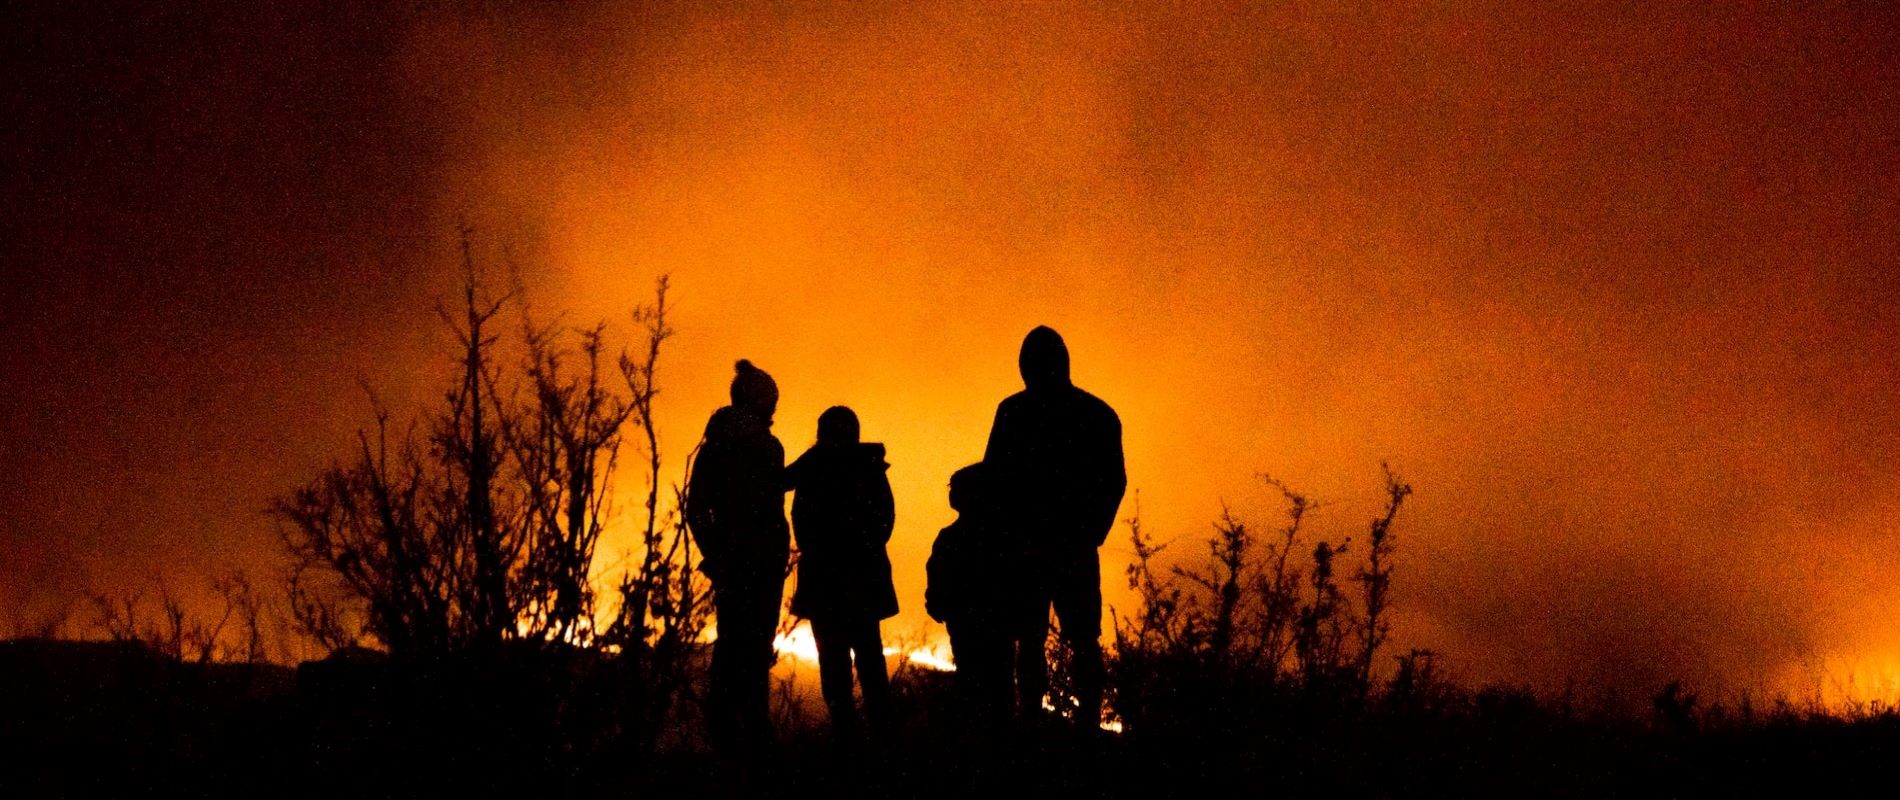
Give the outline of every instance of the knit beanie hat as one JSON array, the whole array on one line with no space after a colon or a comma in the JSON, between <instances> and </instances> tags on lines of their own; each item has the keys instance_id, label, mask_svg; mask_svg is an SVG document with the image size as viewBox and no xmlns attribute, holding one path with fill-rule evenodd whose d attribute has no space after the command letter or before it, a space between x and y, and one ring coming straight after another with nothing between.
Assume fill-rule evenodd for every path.
<instances>
[{"instance_id":1,"label":"knit beanie hat","mask_svg":"<svg viewBox=\"0 0 1900 800\"><path fill-rule=\"evenodd\" d=\"M769 374L753 365L749 360L741 359L735 365L736 373L730 387L730 395L733 406L763 412L768 412L775 408L778 398L778 390L775 382Z\"/></svg>"}]
</instances>

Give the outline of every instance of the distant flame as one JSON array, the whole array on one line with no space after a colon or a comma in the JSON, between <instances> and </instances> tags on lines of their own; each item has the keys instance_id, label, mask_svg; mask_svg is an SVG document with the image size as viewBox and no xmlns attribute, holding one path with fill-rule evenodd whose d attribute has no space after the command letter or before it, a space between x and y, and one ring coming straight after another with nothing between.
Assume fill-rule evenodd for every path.
<instances>
[{"instance_id":1,"label":"distant flame","mask_svg":"<svg viewBox=\"0 0 1900 800\"><path fill-rule=\"evenodd\" d=\"M802 623L788 632L779 634L774 641L774 651L814 665L818 663L817 648L808 624ZM922 668L944 672L955 672L954 662L939 651L938 646L934 646L913 648L907 652L895 647L887 647L882 651L885 656L898 656Z\"/></svg>"},{"instance_id":2,"label":"distant flame","mask_svg":"<svg viewBox=\"0 0 1900 800\"><path fill-rule=\"evenodd\" d=\"M813 664L818 664L818 656L815 640L807 625L800 624L789 632L779 634L774 641L774 650L780 654L792 656L800 660Z\"/></svg>"},{"instance_id":3,"label":"distant flame","mask_svg":"<svg viewBox=\"0 0 1900 800\"><path fill-rule=\"evenodd\" d=\"M1103 731L1120 735L1123 731L1123 723L1118 719L1108 719L1100 722L1098 726ZM1045 695L1042 701L1042 706L1045 711L1054 712L1058 710L1050 695Z\"/></svg>"},{"instance_id":4,"label":"distant flame","mask_svg":"<svg viewBox=\"0 0 1900 800\"><path fill-rule=\"evenodd\" d=\"M941 655L933 648L914 648L904 657L911 663L929 669L945 672L955 672L955 666L952 660ZM885 655L896 655L899 651L895 648L884 648Z\"/></svg>"},{"instance_id":5,"label":"distant flame","mask_svg":"<svg viewBox=\"0 0 1900 800\"><path fill-rule=\"evenodd\" d=\"M776 652L814 665L818 663L817 647L808 624L801 623L790 631L775 636L774 647ZM954 672L956 668L952 659L945 657L939 650L937 644L927 647L914 648L906 652L894 647L886 647L882 653L886 656L901 656L910 663L926 669L943 672ZM1099 724L1100 730L1120 735L1123 731L1123 723L1118 719L1107 719ZM1055 712L1056 707L1051 699L1045 695L1042 706L1045 710Z\"/></svg>"},{"instance_id":6,"label":"distant flame","mask_svg":"<svg viewBox=\"0 0 1900 800\"><path fill-rule=\"evenodd\" d=\"M1868 709L1900 705L1900 656L1889 653L1841 654L1810 658L1801 663L1787 666L1770 685L1787 699L1797 704L1807 704L1835 713L1861 713Z\"/></svg>"}]
</instances>

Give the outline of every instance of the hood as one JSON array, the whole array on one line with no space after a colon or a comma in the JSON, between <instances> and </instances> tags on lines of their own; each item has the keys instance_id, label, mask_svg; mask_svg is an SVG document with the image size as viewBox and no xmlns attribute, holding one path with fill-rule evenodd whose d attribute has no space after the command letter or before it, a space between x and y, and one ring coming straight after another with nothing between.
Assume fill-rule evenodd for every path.
<instances>
[{"instance_id":1,"label":"hood","mask_svg":"<svg viewBox=\"0 0 1900 800\"><path fill-rule=\"evenodd\" d=\"M813 470L834 470L839 468L887 471L890 465L885 461L885 446L881 443L819 443L814 445L791 464L788 468L796 476L802 476Z\"/></svg>"},{"instance_id":2,"label":"hood","mask_svg":"<svg viewBox=\"0 0 1900 800\"><path fill-rule=\"evenodd\" d=\"M1062 337L1054 330L1046 326L1039 326L1030 332L1024 339L1019 358L1019 368L1026 387L1030 390L1071 386L1069 354Z\"/></svg>"},{"instance_id":3,"label":"hood","mask_svg":"<svg viewBox=\"0 0 1900 800\"><path fill-rule=\"evenodd\" d=\"M860 439L860 423L854 412L846 406L833 406L818 417L817 438L819 442L831 444L857 444Z\"/></svg>"}]
</instances>

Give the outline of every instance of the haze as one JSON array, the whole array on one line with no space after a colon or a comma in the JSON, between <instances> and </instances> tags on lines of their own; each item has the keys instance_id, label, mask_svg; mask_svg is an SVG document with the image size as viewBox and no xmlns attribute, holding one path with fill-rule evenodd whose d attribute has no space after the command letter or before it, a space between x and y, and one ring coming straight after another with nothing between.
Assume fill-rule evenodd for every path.
<instances>
[{"instance_id":1,"label":"haze","mask_svg":"<svg viewBox=\"0 0 1900 800\"><path fill-rule=\"evenodd\" d=\"M1891 402L1900 334L1900 72L1890 11L1665 4L1557 11L1499 5L930 5L432 10L10 10L5 26L5 271L0 427L0 590L18 625L58 612L85 594L165 580L185 588L230 565L271 576L279 561L266 505L345 450L369 414L363 384L405 412L434 398L451 354L432 307L455 286L457 225L466 221L495 273L519 269L535 309L621 324L662 272L672 274L679 336L662 366L664 449L676 469L743 356L775 374L783 394L777 431L793 456L809 444L821 409L848 403L889 450L899 515L892 550L904 612L886 632L937 636L921 612L923 560L948 511L947 475L979 457L996 402L1019 387L1015 351L1026 330L1048 323L1069 339L1077 382L1117 408L1145 526L1191 556L1223 504L1264 527L1280 512L1256 476L1266 471L1321 499L1319 533L1357 534L1377 503L1382 459L1418 487L1398 526L1397 644L1436 648L1464 678L1642 693L1677 677L1708 687L1900 689L1900 567L1896 567L1900 415ZM1108 603L1127 610L1122 531L1103 552Z\"/></svg>"}]
</instances>

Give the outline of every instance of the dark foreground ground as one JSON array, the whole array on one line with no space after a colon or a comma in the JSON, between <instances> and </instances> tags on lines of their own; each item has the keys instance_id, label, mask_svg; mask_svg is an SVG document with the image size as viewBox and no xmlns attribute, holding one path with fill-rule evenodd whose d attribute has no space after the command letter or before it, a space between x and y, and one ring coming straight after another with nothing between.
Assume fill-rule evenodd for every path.
<instances>
[{"instance_id":1,"label":"dark foreground ground","mask_svg":"<svg viewBox=\"0 0 1900 800\"><path fill-rule=\"evenodd\" d=\"M1145 730L1078 736L1056 728L975 739L956 733L956 709L946 674L913 672L899 686L904 715L897 731L841 747L824 735L821 711L786 720L777 746L755 763L721 762L698 746L689 705L683 719L642 734L623 724L628 694L589 683L597 669L549 675L546 663L393 669L385 663L300 671L274 666L180 664L137 645L20 640L0 643L0 797L85 796L454 796L847 796L1064 797L1068 796L1619 797L1892 796L1900 777L1900 717L1882 712L1849 719L1786 709L1719 713L1660 703L1651 719L1585 714L1514 691L1452 692L1354 708L1230 695L1181 694L1204 711L1160 716Z\"/></svg>"}]
</instances>

